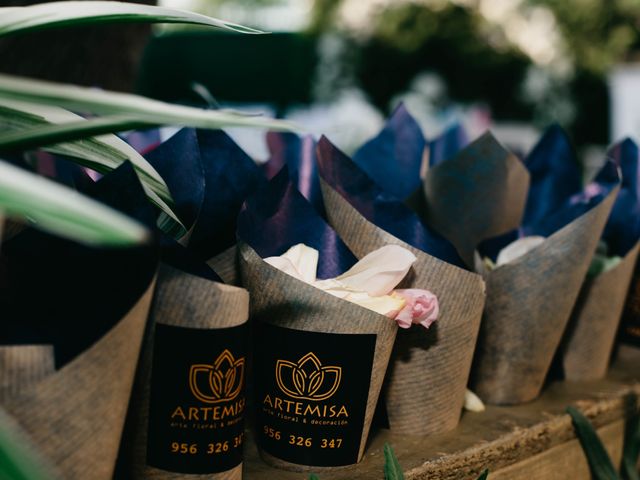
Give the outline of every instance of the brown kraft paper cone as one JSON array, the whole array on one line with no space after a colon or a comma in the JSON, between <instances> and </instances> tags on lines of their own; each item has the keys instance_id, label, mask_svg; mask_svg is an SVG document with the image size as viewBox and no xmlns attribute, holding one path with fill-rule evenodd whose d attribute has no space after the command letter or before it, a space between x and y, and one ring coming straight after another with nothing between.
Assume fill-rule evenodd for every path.
<instances>
[{"instance_id":1,"label":"brown kraft paper cone","mask_svg":"<svg viewBox=\"0 0 640 480\"><path fill-rule=\"evenodd\" d=\"M0 347L0 403L28 388L55 371L54 352L53 345L8 345Z\"/></svg>"},{"instance_id":2,"label":"brown kraft paper cone","mask_svg":"<svg viewBox=\"0 0 640 480\"><path fill-rule=\"evenodd\" d=\"M1 405L29 436L31 442L49 463L55 466L64 479L111 479L119 446L153 288L153 282L133 307L113 328L91 347L56 372L47 374L37 381L32 378L16 395L5 397ZM44 361L40 351L37 370L44 368L48 360Z\"/></svg>"},{"instance_id":3,"label":"brown kraft paper cone","mask_svg":"<svg viewBox=\"0 0 640 480\"><path fill-rule=\"evenodd\" d=\"M205 263L214 270L227 285L231 285L240 286L240 278L237 254L237 245L234 245L215 256Z\"/></svg>"},{"instance_id":4,"label":"brown kraft paper cone","mask_svg":"<svg viewBox=\"0 0 640 480\"><path fill-rule=\"evenodd\" d=\"M526 254L486 274L487 298L472 373L473 388L483 401L492 404L519 404L535 399L539 394L556 350L559 344L619 188L615 187L602 202L588 212L548 237L543 243Z\"/></svg>"},{"instance_id":5,"label":"brown kraft paper cone","mask_svg":"<svg viewBox=\"0 0 640 480\"><path fill-rule=\"evenodd\" d=\"M575 381L598 380L606 375L626 297L640 248L640 242L626 254L620 263L610 270L602 273L593 278L586 279L579 296L566 333L562 351L562 365L565 379Z\"/></svg>"},{"instance_id":6,"label":"brown kraft paper cone","mask_svg":"<svg viewBox=\"0 0 640 480\"><path fill-rule=\"evenodd\" d=\"M430 290L437 295L440 308L439 319L427 330L419 326L398 331L386 379L385 398L390 427L394 432L417 435L426 435L442 433L454 429L459 421L484 304L485 290L484 282L480 275L464 270L440 260L404 242L368 221L335 190L320 178L322 192L330 223L352 252L359 258L376 249L389 244L399 245L411 251L417 258L407 277L401 284L400 288L421 288Z\"/></svg>"},{"instance_id":7,"label":"brown kraft paper cone","mask_svg":"<svg viewBox=\"0 0 640 480\"><path fill-rule=\"evenodd\" d=\"M362 307L331 295L296 279L268 264L249 246L241 242L239 246L240 264L243 282L251 293L251 310L255 327L259 329L261 324L267 324L269 329L275 328L301 334L308 339L318 334L333 334L328 342L322 341L323 355L314 356L314 349L302 358L313 357L316 362L322 362L330 351L336 356L347 355L351 345L355 346L360 339L371 340L371 370L355 377L348 378L355 367L349 364L326 365L320 368L340 371L331 391L319 398L309 400L306 404L289 401L293 405L320 410L329 408L321 400L334 401L337 396L346 395L350 398L362 397L364 401L359 407L363 418L361 432L359 426L354 431L353 444L343 444L336 439L321 438L320 430L316 430L317 436L304 437L299 451L304 452L304 440L309 442L308 452L317 447L322 449L315 452L332 454L341 451L352 450L353 456L340 465L329 465L316 457L303 454L301 463L284 460L267 452L259 441L261 457L268 463L279 468L298 471L322 471L357 463L362 459L372 419L395 338L397 327L393 320ZM277 374L258 376L259 356L256 352L255 359L256 382L262 382L272 391L283 390L281 377ZM288 431L269 432L267 425L258 425L257 436L270 434L279 437L278 442L287 442L291 437L297 441L295 426ZM256 348L270 349L263 336L255 335ZM349 421L354 423L354 412L358 407L354 402L349 404ZM353 390L354 380L358 380L367 391ZM312 350L311 346L305 344L295 346L302 351ZM345 338L347 347L341 348L334 342ZM264 402L257 398L257 409L263 408ZM258 396L262 387L257 383L256 390ZM321 447L324 439L329 448ZM277 351L269 353L278 356L282 353ZM260 419L260 410L256 413Z\"/></svg>"},{"instance_id":8,"label":"brown kraft paper cone","mask_svg":"<svg viewBox=\"0 0 640 480\"><path fill-rule=\"evenodd\" d=\"M630 355L633 356L640 347L640 264L636 263L632 276L628 293L623 311L620 327L616 341L615 354L617 358L625 358Z\"/></svg>"},{"instance_id":9,"label":"brown kraft paper cone","mask_svg":"<svg viewBox=\"0 0 640 480\"><path fill-rule=\"evenodd\" d=\"M226 348L230 328L244 326L248 320L249 296L246 290L205 279L162 265L159 275L150 315L150 325L145 339L127 426L127 453L133 460L133 478L158 479L171 479L186 478L220 480L240 480L242 476L242 437L234 447L233 437L226 451L222 449L223 441L219 442L210 439L204 442L186 434L190 441L171 437L165 443L165 432L159 429L153 437L153 427L150 423L153 389L152 380L157 383L161 398L168 398L170 412L175 412L179 406L183 414L205 424L203 410L198 410L192 418L189 408L208 407L207 418L213 419L215 406L227 406L232 402L241 402L242 409L236 417L244 415L244 386L246 359L243 351L240 357L236 344ZM201 351L195 343L182 355L187 357L188 363L205 361L210 364L221 358L222 352L229 351L235 364L242 361L242 372L236 376L235 384L241 389L233 399L210 403L204 383L192 387L189 365L182 369L181 347L184 339L204 344L204 354L203 360L198 360ZM236 463L224 471L204 473L190 473L186 471L170 471L150 465L148 441L159 441L155 447L161 457L187 455L187 470L194 467L188 464L196 456L188 450L190 446L197 443L198 454L207 455L206 460L221 465L220 455L233 454L233 458L225 457L225 461ZM177 382L154 356L160 352L158 338L168 339L167 348L162 350L163 360L179 365ZM179 444L188 443L186 454L173 453L170 448L174 440ZM167 424L166 415L164 410L157 417L159 426ZM246 331L235 330L230 335L239 336L243 343L246 339ZM180 402L175 392L185 392L185 400ZM244 423L240 420L236 428L242 432ZM160 378L151 376L157 366ZM174 418L182 419L180 413ZM204 400L194 397L199 394ZM204 368L210 365L199 365Z\"/></svg>"},{"instance_id":10,"label":"brown kraft paper cone","mask_svg":"<svg viewBox=\"0 0 640 480\"><path fill-rule=\"evenodd\" d=\"M495 237L513 230L519 226L526 202L529 183L529 174L524 165L512 154L503 148L491 133L487 132L452 158L428 169L423 185L424 193L426 197L426 221L453 244L468 266L473 267L475 247L483 240Z\"/></svg>"}]
</instances>

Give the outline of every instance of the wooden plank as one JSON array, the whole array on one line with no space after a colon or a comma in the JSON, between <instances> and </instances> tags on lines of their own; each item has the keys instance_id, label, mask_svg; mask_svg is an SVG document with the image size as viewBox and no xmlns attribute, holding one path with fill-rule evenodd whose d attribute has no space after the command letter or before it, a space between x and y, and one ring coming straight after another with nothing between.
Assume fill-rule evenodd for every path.
<instances>
[{"instance_id":1,"label":"wooden plank","mask_svg":"<svg viewBox=\"0 0 640 480\"><path fill-rule=\"evenodd\" d=\"M630 412L639 410L640 386L640 350L634 350L615 365L606 380L574 383L555 382L547 387L540 398L527 404L511 407L488 406L484 413L464 413L458 428L449 433L427 437L417 437L394 434L382 428L372 434L362 462L356 466L321 473L320 480L343 480L382 479L384 462L382 451L385 442L392 444L408 480L450 480L475 479L483 469L489 468L492 473L490 479L528 478L526 480L559 478L586 479L590 478L569 417L563 412L568 405L575 405L589 418L598 430L607 447L618 460L622 439L622 425ZM283 480L305 480L309 475L273 469L262 462L253 443L248 442L244 472L246 480L278 479ZM549 473L554 465L559 469L556 478ZM546 468L540 472L532 473L537 468Z\"/></svg>"},{"instance_id":2,"label":"wooden plank","mask_svg":"<svg viewBox=\"0 0 640 480\"><path fill-rule=\"evenodd\" d=\"M496 472L492 472L490 476L491 480L565 480L569 478L576 479L591 479L588 463L578 440L571 440ZM598 429L598 433L615 465L619 465L622 455L624 428L625 424L622 419L611 424Z\"/></svg>"}]
</instances>

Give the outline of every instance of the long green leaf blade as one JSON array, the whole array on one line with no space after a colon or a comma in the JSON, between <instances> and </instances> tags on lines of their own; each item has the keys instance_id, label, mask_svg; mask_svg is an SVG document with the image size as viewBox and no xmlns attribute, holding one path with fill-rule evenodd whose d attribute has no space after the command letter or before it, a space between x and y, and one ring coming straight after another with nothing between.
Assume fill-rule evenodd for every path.
<instances>
[{"instance_id":1,"label":"long green leaf blade","mask_svg":"<svg viewBox=\"0 0 640 480\"><path fill-rule=\"evenodd\" d=\"M387 443L385 443L384 448L384 456L385 460L384 469L385 480L404 480L404 475L400 465L394 452L390 445Z\"/></svg>"},{"instance_id":2,"label":"long green leaf blade","mask_svg":"<svg viewBox=\"0 0 640 480\"><path fill-rule=\"evenodd\" d=\"M4 410L0 409L0 478L8 480L50 480L55 477L49 472L50 467L45 465L43 460L36 455L34 447L28 448L24 445L29 443L29 441L18 425Z\"/></svg>"},{"instance_id":3,"label":"long green leaf blade","mask_svg":"<svg viewBox=\"0 0 640 480\"><path fill-rule=\"evenodd\" d=\"M104 115L127 115L133 120L158 124L188 126L211 129L217 129L225 127L254 127L282 131L298 131L299 129L289 122L257 116L244 115L237 112L220 110L207 110L179 105L170 104L136 95L98 90L89 88L43 81L7 75L0 75L0 98L61 107L71 110L87 112Z\"/></svg>"},{"instance_id":4,"label":"long green leaf blade","mask_svg":"<svg viewBox=\"0 0 640 480\"><path fill-rule=\"evenodd\" d=\"M85 244L108 246L120 246L138 244L147 240L150 234L143 225L116 211L73 190L4 162L0 160L0 211L8 215L27 219L36 227Z\"/></svg>"},{"instance_id":5,"label":"long green leaf blade","mask_svg":"<svg viewBox=\"0 0 640 480\"><path fill-rule=\"evenodd\" d=\"M49 146L54 144L78 140L89 137L123 131L154 127L159 125L132 120L126 116L109 116L100 117L61 124L50 124L23 130L15 130L0 135L0 151L21 151Z\"/></svg>"},{"instance_id":6,"label":"long green leaf blade","mask_svg":"<svg viewBox=\"0 0 640 480\"><path fill-rule=\"evenodd\" d=\"M57 27L103 23L145 22L150 23L177 23L201 25L226 29L242 33L256 34L264 32L222 20L183 10L154 6L111 1L63 1L20 7L8 7L0 8L0 36L20 32L24 32Z\"/></svg>"},{"instance_id":7,"label":"long green leaf blade","mask_svg":"<svg viewBox=\"0 0 640 480\"><path fill-rule=\"evenodd\" d=\"M569 405L566 410L571 417L577 435L589 464L594 480L620 480L609 456L592 425L578 410Z\"/></svg>"},{"instance_id":8,"label":"long green leaf blade","mask_svg":"<svg viewBox=\"0 0 640 480\"><path fill-rule=\"evenodd\" d=\"M487 480L489 474L489 470L487 469L485 469L478 478L477 480Z\"/></svg>"},{"instance_id":9,"label":"long green leaf blade","mask_svg":"<svg viewBox=\"0 0 640 480\"><path fill-rule=\"evenodd\" d=\"M101 173L108 173L128 160L132 163L150 201L156 205L163 213L161 229L178 239L185 234L186 230L173 211L173 200L165 182L155 169L133 148L115 135L101 135L80 140L48 146L43 149L52 153L68 156L82 165L93 169ZM9 131L6 135L16 135L34 128L39 128L55 125L67 126L85 121L82 117L60 108L0 99L0 123L5 125Z\"/></svg>"},{"instance_id":10,"label":"long green leaf blade","mask_svg":"<svg viewBox=\"0 0 640 480\"><path fill-rule=\"evenodd\" d=\"M320 480L318 476L312 473L311 473L308 480Z\"/></svg>"}]
</instances>

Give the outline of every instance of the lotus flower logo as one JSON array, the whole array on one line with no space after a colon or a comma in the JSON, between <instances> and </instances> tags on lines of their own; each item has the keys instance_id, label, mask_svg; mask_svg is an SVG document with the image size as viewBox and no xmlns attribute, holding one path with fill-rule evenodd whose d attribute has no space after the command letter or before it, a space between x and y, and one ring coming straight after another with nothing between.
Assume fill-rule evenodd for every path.
<instances>
[{"instance_id":1,"label":"lotus flower logo","mask_svg":"<svg viewBox=\"0 0 640 480\"><path fill-rule=\"evenodd\" d=\"M321 362L311 351L299 359L297 363L285 360L278 360L276 364L276 380L279 387L283 392L293 398L316 401L324 400L330 398L337 390L340 384L341 378L341 367L333 366L322 366Z\"/></svg>"},{"instance_id":2,"label":"lotus flower logo","mask_svg":"<svg viewBox=\"0 0 640 480\"><path fill-rule=\"evenodd\" d=\"M191 366L189 377L189 386L194 396L205 403L218 403L233 400L240 392L243 384L244 370L244 357L235 360L233 356L226 348L218 357L213 365L203 364L196 364Z\"/></svg>"}]
</instances>

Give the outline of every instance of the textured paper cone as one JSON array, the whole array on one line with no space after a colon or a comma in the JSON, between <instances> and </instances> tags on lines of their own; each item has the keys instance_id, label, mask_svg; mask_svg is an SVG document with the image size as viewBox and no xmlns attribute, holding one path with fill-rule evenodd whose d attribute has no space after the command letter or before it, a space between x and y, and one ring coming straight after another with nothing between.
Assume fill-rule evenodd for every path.
<instances>
[{"instance_id":1,"label":"textured paper cone","mask_svg":"<svg viewBox=\"0 0 640 480\"><path fill-rule=\"evenodd\" d=\"M567 330L563 347L562 364L565 379L574 381L595 380L605 376L609 363L626 296L640 248L639 242L614 268L586 281L583 286Z\"/></svg>"},{"instance_id":2,"label":"textured paper cone","mask_svg":"<svg viewBox=\"0 0 640 480\"><path fill-rule=\"evenodd\" d=\"M224 251L207 261L207 265L213 269L227 285L231 285L240 286L240 278L237 254L237 245L233 245L233 246Z\"/></svg>"},{"instance_id":3,"label":"textured paper cone","mask_svg":"<svg viewBox=\"0 0 640 480\"><path fill-rule=\"evenodd\" d=\"M372 370L364 419L364 426L359 446L358 462L362 459L372 419L397 331L395 322L377 313L333 296L294 278L264 262L252 248L243 243L239 243L240 265L243 283L251 293L251 312L256 321L264 321L282 327L314 332L354 334L376 334L376 339ZM294 464L261 452L264 460L276 467L300 471L315 471L330 470L342 467L318 467Z\"/></svg>"},{"instance_id":4,"label":"textured paper cone","mask_svg":"<svg viewBox=\"0 0 640 480\"><path fill-rule=\"evenodd\" d=\"M627 350L631 349L631 351L640 347L640 265L636 264L630 285L623 312L620 328L618 333L616 355L619 357L624 347Z\"/></svg>"},{"instance_id":5,"label":"textured paper cone","mask_svg":"<svg viewBox=\"0 0 640 480\"><path fill-rule=\"evenodd\" d=\"M145 293L125 316L100 340L57 372L46 376L42 380L27 387L15 396L5 399L3 406L28 434L36 447L60 472L64 479L111 479L120 441L153 288L153 282ZM92 321L89 314L86 321Z\"/></svg>"},{"instance_id":6,"label":"textured paper cone","mask_svg":"<svg viewBox=\"0 0 640 480\"><path fill-rule=\"evenodd\" d=\"M430 225L452 242L467 265L473 266L473 254L476 247L481 241L512 231L519 226L526 201L529 182L529 174L524 165L515 156L504 149L491 134L487 133L460 152L457 156L431 168L427 173L423 186L426 199L426 218Z\"/></svg>"},{"instance_id":7,"label":"textured paper cone","mask_svg":"<svg viewBox=\"0 0 640 480\"><path fill-rule=\"evenodd\" d=\"M242 476L242 464L224 472L212 474L190 474L170 472L146 465L150 385L154 333L156 324L161 324L198 329L217 329L231 327L243 324L248 320L249 304L249 296L246 290L200 278L163 265L161 268L150 314L150 325L145 339L139 368L137 374L127 432L129 446L132 450L134 478L163 479L174 479L183 478L221 480L240 480Z\"/></svg>"},{"instance_id":8,"label":"textured paper cone","mask_svg":"<svg viewBox=\"0 0 640 480\"><path fill-rule=\"evenodd\" d=\"M27 460L32 467L35 467L34 475L40 475L45 472L48 480L61 480L65 478L60 473L57 469L42 456L35 445L31 441L29 437L15 420L0 406L0 429L5 437L11 438L12 443L18 447L22 453L28 455Z\"/></svg>"},{"instance_id":9,"label":"textured paper cone","mask_svg":"<svg viewBox=\"0 0 640 480\"><path fill-rule=\"evenodd\" d=\"M474 390L484 402L495 404L517 404L535 399L539 394L574 305L619 187L616 187L600 204L549 237L539 246L521 257L486 274L487 298L472 374Z\"/></svg>"},{"instance_id":10,"label":"textured paper cone","mask_svg":"<svg viewBox=\"0 0 640 480\"><path fill-rule=\"evenodd\" d=\"M9 345L0 347L0 404L30 387L55 371L54 352L52 345Z\"/></svg>"},{"instance_id":11,"label":"textured paper cone","mask_svg":"<svg viewBox=\"0 0 640 480\"><path fill-rule=\"evenodd\" d=\"M440 308L439 319L427 330L417 325L407 329L399 329L387 374L385 390L387 411L391 429L399 433L425 435L441 433L455 428L459 421L484 304L484 283L480 275L466 271L435 258L411 246L368 221L336 191L321 179L321 186L330 224L358 258L387 244L399 245L411 251L417 258L401 288L426 288L437 295Z\"/></svg>"}]
</instances>

